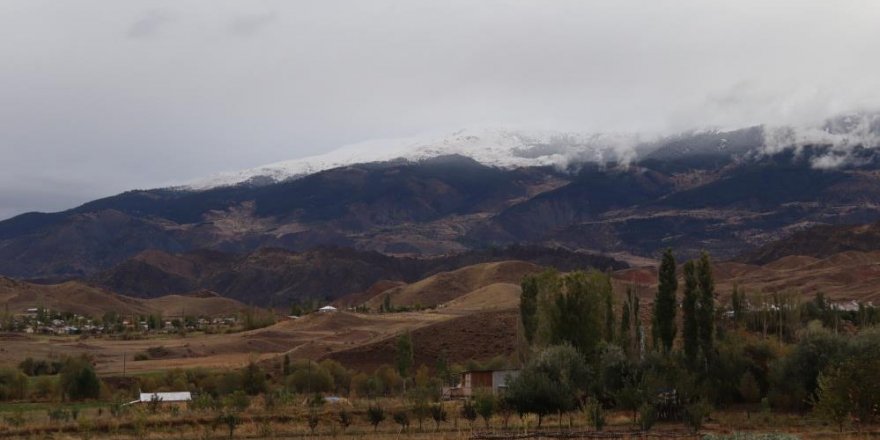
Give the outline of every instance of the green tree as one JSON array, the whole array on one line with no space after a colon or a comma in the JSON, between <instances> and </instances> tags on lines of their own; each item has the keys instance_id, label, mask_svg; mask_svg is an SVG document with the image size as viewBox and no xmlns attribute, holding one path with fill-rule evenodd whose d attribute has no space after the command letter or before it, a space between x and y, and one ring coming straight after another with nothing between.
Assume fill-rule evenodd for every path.
<instances>
[{"instance_id":1,"label":"green tree","mask_svg":"<svg viewBox=\"0 0 880 440\"><path fill-rule=\"evenodd\" d=\"M736 327L740 326L745 316L746 304L745 295L740 292L738 285L734 283L731 299L731 308L733 315L734 323Z\"/></svg>"},{"instance_id":2,"label":"green tree","mask_svg":"<svg viewBox=\"0 0 880 440\"><path fill-rule=\"evenodd\" d=\"M587 414L589 423L591 424L596 431L602 431L606 422L604 409L601 403L594 399L589 399L585 406L585 411Z\"/></svg>"},{"instance_id":3,"label":"green tree","mask_svg":"<svg viewBox=\"0 0 880 440\"><path fill-rule=\"evenodd\" d=\"M618 343L629 356L630 354L633 337L632 336L631 311L630 299L632 295L632 288L628 285L626 292L626 297L622 305L621 310L620 328L618 334Z\"/></svg>"},{"instance_id":4,"label":"green tree","mask_svg":"<svg viewBox=\"0 0 880 440\"><path fill-rule=\"evenodd\" d=\"M74 400L93 399L98 398L100 394L101 384L91 363L86 358L71 358L66 361L60 373L60 387L63 394L67 399Z\"/></svg>"},{"instance_id":5,"label":"green tree","mask_svg":"<svg viewBox=\"0 0 880 440\"><path fill-rule=\"evenodd\" d=\"M374 426L374 432L376 431L379 424L386 419L384 410L380 406L376 406L370 405L367 410L367 418L370 423Z\"/></svg>"},{"instance_id":6,"label":"green tree","mask_svg":"<svg viewBox=\"0 0 880 440\"><path fill-rule=\"evenodd\" d=\"M2 368L0 371L0 400L23 399L27 396L28 382L29 382L27 376L23 373L12 368Z\"/></svg>"},{"instance_id":7,"label":"green tree","mask_svg":"<svg viewBox=\"0 0 880 440\"><path fill-rule=\"evenodd\" d=\"M699 292L698 309L697 316L699 331L700 347L702 354L703 360L707 368L713 357L715 345L715 309L714 305L715 297L714 281L709 257L707 253L702 252L696 269Z\"/></svg>"},{"instance_id":8,"label":"green tree","mask_svg":"<svg viewBox=\"0 0 880 440\"><path fill-rule=\"evenodd\" d=\"M825 374L820 374L817 381L817 387L814 411L821 418L837 425L838 429L842 432L845 424L850 418L850 414L856 410L856 406L848 394L849 390L844 378L839 369L831 369Z\"/></svg>"},{"instance_id":9,"label":"green tree","mask_svg":"<svg viewBox=\"0 0 880 440\"><path fill-rule=\"evenodd\" d=\"M484 391L477 392L474 402L477 414L483 419L487 429L490 427L490 420L495 412L497 404L495 395L490 391Z\"/></svg>"},{"instance_id":10,"label":"green tree","mask_svg":"<svg viewBox=\"0 0 880 440\"><path fill-rule=\"evenodd\" d=\"M396 361L397 371L404 380L404 390L406 385L406 380L409 376L414 362L413 343L409 331L399 336L397 342Z\"/></svg>"},{"instance_id":11,"label":"green tree","mask_svg":"<svg viewBox=\"0 0 880 440\"><path fill-rule=\"evenodd\" d=\"M584 361L584 357L569 345L548 347L527 363L519 375L508 383L506 398L519 413L532 413L537 415L539 427L547 414L570 411L576 408L579 396L590 387L591 374Z\"/></svg>"},{"instance_id":12,"label":"green tree","mask_svg":"<svg viewBox=\"0 0 880 440\"><path fill-rule=\"evenodd\" d=\"M245 392L249 395L256 395L265 392L267 388L266 383L266 375L258 365L251 360L242 373L242 385Z\"/></svg>"},{"instance_id":13,"label":"green tree","mask_svg":"<svg viewBox=\"0 0 880 440\"><path fill-rule=\"evenodd\" d=\"M605 310L605 340L612 343L615 339L614 330L615 324L613 308L613 296L609 290L608 294L604 294Z\"/></svg>"},{"instance_id":14,"label":"green tree","mask_svg":"<svg viewBox=\"0 0 880 440\"><path fill-rule=\"evenodd\" d=\"M435 425L435 431L439 429L440 423L445 422L447 418L447 413L445 409L441 403L436 403L431 406L431 417L434 421Z\"/></svg>"},{"instance_id":15,"label":"green tree","mask_svg":"<svg viewBox=\"0 0 880 440\"><path fill-rule=\"evenodd\" d=\"M462 407L460 413L461 417L467 420L473 429L473 422L477 419L478 415L476 407L472 401L469 399L463 402Z\"/></svg>"},{"instance_id":16,"label":"green tree","mask_svg":"<svg viewBox=\"0 0 880 440\"><path fill-rule=\"evenodd\" d=\"M350 413L349 413L343 409L338 412L338 421L343 433L345 432L348 427L352 424L352 419Z\"/></svg>"},{"instance_id":17,"label":"green tree","mask_svg":"<svg viewBox=\"0 0 880 440\"><path fill-rule=\"evenodd\" d=\"M605 297L611 295L611 289L610 278L606 275L596 271L588 273L580 272L570 273L561 279L561 290L556 296L547 314L550 345L569 344L585 356L590 356L596 353L597 348L603 339L604 307Z\"/></svg>"},{"instance_id":18,"label":"green tree","mask_svg":"<svg viewBox=\"0 0 880 440\"><path fill-rule=\"evenodd\" d=\"M757 403L761 398L761 392L760 387L754 375L748 370L740 379L738 390L744 402L749 403Z\"/></svg>"},{"instance_id":19,"label":"green tree","mask_svg":"<svg viewBox=\"0 0 880 440\"><path fill-rule=\"evenodd\" d=\"M285 377L291 374L291 367L289 354L285 354L283 360L282 369L282 373Z\"/></svg>"},{"instance_id":20,"label":"green tree","mask_svg":"<svg viewBox=\"0 0 880 440\"><path fill-rule=\"evenodd\" d=\"M521 284L520 314L526 340L529 344L533 342L538 323L538 318L537 314L538 308L538 286L539 282L538 277L531 275L525 277Z\"/></svg>"},{"instance_id":21,"label":"green tree","mask_svg":"<svg viewBox=\"0 0 880 440\"><path fill-rule=\"evenodd\" d=\"M699 297L698 286L696 271L696 266L693 261L688 261L683 265L684 281L684 288L682 304L683 322L683 347L686 361L691 368L696 365L698 355L700 346L699 325L697 310Z\"/></svg>"},{"instance_id":22,"label":"green tree","mask_svg":"<svg viewBox=\"0 0 880 440\"><path fill-rule=\"evenodd\" d=\"M405 431L408 430L410 422L407 412L403 410L398 410L400 411L395 411L392 417L395 423L401 426L401 431Z\"/></svg>"},{"instance_id":23,"label":"green tree","mask_svg":"<svg viewBox=\"0 0 880 440\"><path fill-rule=\"evenodd\" d=\"M663 254L658 274L658 290L655 298L654 309L654 318L653 322L655 339L659 340L660 348L665 352L670 352L674 342L677 330L675 322L676 310L676 293L678 286L676 271L676 263L671 249L667 249Z\"/></svg>"}]
</instances>

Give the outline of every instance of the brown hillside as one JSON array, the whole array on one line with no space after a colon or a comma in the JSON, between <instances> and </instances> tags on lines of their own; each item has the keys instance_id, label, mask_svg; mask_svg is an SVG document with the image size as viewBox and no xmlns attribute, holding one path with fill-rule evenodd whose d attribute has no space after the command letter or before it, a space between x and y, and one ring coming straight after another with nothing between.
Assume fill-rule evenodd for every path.
<instances>
[{"instance_id":1,"label":"brown hillside","mask_svg":"<svg viewBox=\"0 0 880 440\"><path fill-rule=\"evenodd\" d=\"M856 225L819 225L794 233L787 237L764 246L739 257L742 261L758 264L763 264L778 260L786 256L808 256L818 258L824 258L847 251L854 251L867 252L880 250L880 222L868 224Z\"/></svg>"},{"instance_id":2,"label":"brown hillside","mask_svg":"<svg viewBox=\"0 0 880 440\"><path fill-rule=\"evenodd\" d=\"M34 284L0 277L0 304L13 313L20 313L29 308L43 307L58 311L67 312L96 317L110 311L128 315L145 315L153 313L160 313L167 316L186 314L200 316L215 316L235 313L246 308L244 304L234 300L213 295L173 295L151 299L133 298L121 295L77 281L72 281L50 285Z\"/></svg>"},{"instance_id":3,"label":"brown hillside","mask_svg":"<svg viewBox=\"0 0 880 440\"><path fill-rule=\"evenodd\" d=\"M544 269L534 264L518 261L507 261L503 262L477 264L452 271L439 273L414 283L401 286L384 291L367 301L367 305L375 309L379 308L386 295L390 296L391 303L396 306L413 306L419 304L425 306L432 306L439 305L460 297L473 291L494 284L503 283L519 285L525 275L539 272Z\"/></svg>"},{"instance_id":4,"label":"brown hillside","mask_svg":"<svg viewBox=\"0 0 880 440\"><path fill-rule=\"evenodd\" d=\"M719 296L724 301L731 292L735 283L748 294L766 294L778 292L795 292L810 297L820 292L835 300L880 301L880 286L877 281L880 280L880 252L869 252L847 251L819 259L807 256L786 256L762 266L735 262L720 262L712 265ZM656 287L656 268L640 268L615 272L614 277L619 288L633 283L644 286L642 290L650 301Z\"/></svg>"}]
</instances>

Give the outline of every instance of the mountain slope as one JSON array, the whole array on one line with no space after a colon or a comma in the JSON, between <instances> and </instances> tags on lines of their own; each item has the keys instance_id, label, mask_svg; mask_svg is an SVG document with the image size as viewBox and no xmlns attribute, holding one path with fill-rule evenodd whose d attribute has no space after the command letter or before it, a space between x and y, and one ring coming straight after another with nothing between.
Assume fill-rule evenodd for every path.
<instances>
[{"instance_id":1,"label":"mountain slope","mask_svg":"<svg viewBox=\"0 0 880 440\"><path fill-rule=\"evenodd\" d=\"M880 222L862 225L819 225L794 233L783 239L769 244L741 256L738 260L754 264L765 264L789 256L807 256L819 258L825 258L838 253L849 251L856 251L867 252L880 251Z\"/></svg>"},{"instance_id":2,"label":"mountain slope","mask_svg":"<svg viewBox=\"0 0 880 440\"><path fill-rule=\"evenodd\" d=\"M306 299L322 299L331 300L366 290L379 281L386 280L413 282L434 274L476 264L517 259L529 262L565 270L596 268L600 270L622 269L626 264L611 258L562 250L531 247L511 247L435 258L397 258L374 252L362 252L341 248L322 248L301 252L296 252L275 248L267 248L244 254L233 254L202 250L179 254L171 254L155 251L145 252L109 270L97 274L91 281L110 290L137 297L150 297L206 289L247 303L283 306Z\"/></svg>"},{"instance_id":3,"label":"mountain slope","mask_svg":"<svg viewBox=\"0 0 880 440\"><path fill-rule=\"evenodd\" d=\"M880 115L843 116L816 128L756 127L730 131L697 131L663 138L499 130L463 131L449 136L366 143L325 156L251 170L201 186L132 191L53 214L31 213L0 222L0 274L22 278L52 280L94 276L148 250L177 254L203 249L243 255L268 247L302 252L327 245L408 257L436 257L513 244L523 244L607 253L631 259L654 258L664 247L675 247L688 257L706 249L719 258L734 257L813 225L866 223L880 221ZM207 278L147 267L125 270L114 284L128 289L124 276L136 275L159 290L176 291L202 285L191 280ZM279 284L260 289L279 290Z\"/></svg>"}]
</instances>

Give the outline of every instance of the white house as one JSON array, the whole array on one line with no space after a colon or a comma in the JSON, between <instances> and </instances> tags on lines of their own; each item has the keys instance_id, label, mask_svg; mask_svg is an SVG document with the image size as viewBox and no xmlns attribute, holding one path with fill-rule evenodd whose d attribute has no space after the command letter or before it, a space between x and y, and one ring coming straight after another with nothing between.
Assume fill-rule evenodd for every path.
<instances>
[{"instance_id":1,"label":"white house","mask_svg":"<svg viewBox=\"0 0 880 440\"><path fill-rule=\"evenodd\" d=\"M141 403L150 403L154 398L159 400L162 403L178 403L192 401L192 393L187 391L185 392L163 392L145 393L141 392L139 395L139 399L128 403L130 404Z\"/></svg>"},{"instance_id":2,"label":"white house","mask_svg":"<svg viewBox=\"0 0 880 440\"><path fill-rule=\"evenodd\" d=\"M337 308L329 305L322 307L318 310L321 313L331 313L336 312L339 310Z\"/></svg>"}]
</instances>

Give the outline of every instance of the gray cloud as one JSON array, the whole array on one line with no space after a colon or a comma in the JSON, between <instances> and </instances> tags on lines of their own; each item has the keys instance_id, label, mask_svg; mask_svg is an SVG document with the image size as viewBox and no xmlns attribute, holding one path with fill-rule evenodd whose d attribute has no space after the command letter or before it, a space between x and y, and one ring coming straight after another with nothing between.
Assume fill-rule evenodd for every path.
<instances>
[{"instance_id":1,"label":"gray cloud","mask_svg":"<svg viewBox=\"0 0 880 440\"><path fill-rule=\"evenodd\" d=\"M126 34L129 38L146 38L153 37L159 34L161 28L165 26L172 21L171 16L166 12L158 10L151 10L140 15L130 26Z\"/></svg>"},{"instance_id":2,"label":"gray cloud","mask_svg":"<svg viewBox=\"0 0 880 440\"><path fill-rule=\"evenodd\" d=\"M880 29L880 3L861 1L704 2L695 0L591 1L455 0L421 1L323 1L143 0L78 0L60 3L46 0L8 0L0 3L0 25L11 38L0 39L0 186L1 216L33 209L54 210L124 190L186 182L209 175L323 152L338 146L367 139L403 137L425 132L494 124L534 129L575 131L667 133L706 126L728 128L757 124L815 126L830 115L880 106Z\"/></svg>"},{"instance_id":3,"label":"gray cloud","mask_svg":"<svg viewBox=\"0 0 880 440\"><path fill-rule=\"evenodd\" d=\"M232 19L229 24L228 29L232 34L240 36L252 36L273 22L277 19L277 12L267 12L266 13L239 15Z\"/></svg>"}]
</instances>

